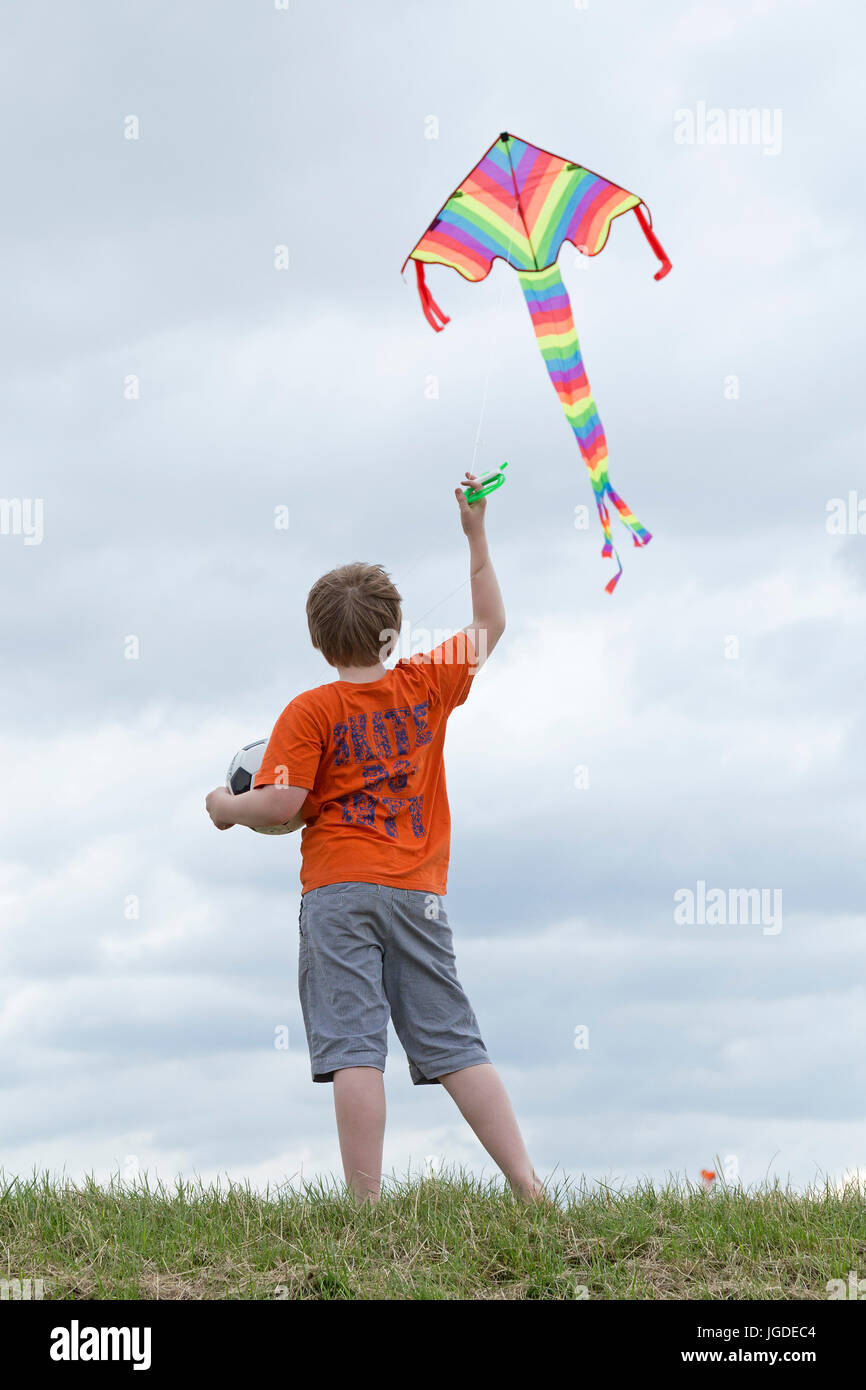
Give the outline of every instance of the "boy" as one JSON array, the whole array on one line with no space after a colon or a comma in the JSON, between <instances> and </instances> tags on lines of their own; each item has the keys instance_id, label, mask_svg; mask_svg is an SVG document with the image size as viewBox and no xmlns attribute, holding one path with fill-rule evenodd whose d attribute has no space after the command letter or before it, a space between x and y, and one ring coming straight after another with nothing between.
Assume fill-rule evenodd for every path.
<instances>
[{"instance_id":1,"label":"boy","mask_svg":"<svg viewBox=\"0 0 866 1390\"><path fill-rule=\"evenodd\" d=\"M468 505L464 491L478 482L469 471L455 494L469 547L473 620L469 627L434 650L384 668L401 628L400 596L381 566L350 564L323 576L308 594L307 613L312 643L337 670L339 679L297 696L282 713L272 734L252 791L238 796L218 787L207 798L207 809L217 829L285 823L303 827L299 951L299 988L314 1082L332 1081L341 1154L347 1183L359 1199L378 1200L385 1124L384 1066L389 1015L406 1052L414 1085L441 1082L515 1191L528 1200L545 1200L501 1080L489 1060L474 1014L457 978L451 933L443 905L449 857L450 821L443 765L444 732L449 713L467 698L474 673L497 644L506 624L503 603L485 538L486 499Z\"/></svg>"}]
</instances>

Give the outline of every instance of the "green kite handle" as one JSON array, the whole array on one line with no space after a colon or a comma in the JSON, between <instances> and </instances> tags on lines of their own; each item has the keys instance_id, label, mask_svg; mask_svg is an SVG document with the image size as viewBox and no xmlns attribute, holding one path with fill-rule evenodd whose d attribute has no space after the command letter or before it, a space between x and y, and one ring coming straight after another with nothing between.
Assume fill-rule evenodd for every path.
<instances>
[{"instance_id":1,"label":"green kite handle","mask_svg":"<svg viewBox=\"0 0 866 1390\"><path fill-rule=\"evenodd\" d=\"M467 503L471 504L488 495L503 485L506 480L504 471L508 466L508 462L504 461L501 468L482 475L477 488L467 490L465 495Z\"/></svg>"}]
</instances>

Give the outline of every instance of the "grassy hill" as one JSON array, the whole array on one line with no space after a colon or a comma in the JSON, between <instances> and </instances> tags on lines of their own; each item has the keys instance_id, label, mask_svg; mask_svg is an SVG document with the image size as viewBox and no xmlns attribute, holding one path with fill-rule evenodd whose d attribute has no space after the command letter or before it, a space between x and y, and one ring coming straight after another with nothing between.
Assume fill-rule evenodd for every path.
<instances>
[{"instance_id":1,"label":"grassy hill","mask_svg":"<svg viewBox=\"0 0 866 1390\"><path fill-rule=\"evenodd\" d=\"M527 1208L489 1184L456 1173L420 1181L389 1183L379 1206L360 1208L338 1189L319 1186L261 1194L244 1187L150 1186L57 1185L45 1177L0 1184L0 1276L43 1280L45 1299L421 1299L827 1299L827 1280L866 1273L866 1209L861 1191L826 1188L803 1196L775 1186L748 1192L735 1188L706 1192L674 1186L616 1192L602 1186L552 1189L555 1209Z\"/></svg>"}]
</instances>

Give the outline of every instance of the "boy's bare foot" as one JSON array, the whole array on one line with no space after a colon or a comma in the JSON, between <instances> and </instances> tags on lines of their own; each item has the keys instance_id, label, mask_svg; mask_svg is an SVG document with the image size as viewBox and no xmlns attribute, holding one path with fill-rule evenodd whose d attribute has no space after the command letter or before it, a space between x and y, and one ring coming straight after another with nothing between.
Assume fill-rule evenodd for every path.
<instances>
[{"instance_id":1,"label":"boy's bare foot","mask_svg":"<svg viewBox=\"0 0 866 1390\"><path fill-rule=\"evenodd\" d=\"M533 1171L532 1178L527 1182L519 1184L512 1184L514 1191L526 1202L550 1209L556 1209L556 1204L546 1191L543 1183Z\"/></svg>"}]
</instances>

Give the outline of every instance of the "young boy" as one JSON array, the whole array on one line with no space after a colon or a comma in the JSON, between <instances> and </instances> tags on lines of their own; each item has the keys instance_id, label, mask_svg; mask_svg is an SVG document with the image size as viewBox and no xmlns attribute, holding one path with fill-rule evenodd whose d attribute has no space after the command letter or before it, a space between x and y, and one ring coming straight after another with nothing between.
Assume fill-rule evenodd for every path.
<instances>
[{"instance_id":1,"label":"young boy","mask_svg":"<svg viewBox=\"0 0 866 1390\"><path fill-rule=\"evenodd\" d=\"M529 1200L544 1199L503 1084L488 1057L474 1013L457 977L451 932L443 904L449 858L450 820L443 764L446 718L468 695L474 673L497 644L505 626L504 606L485 537L485 499L468 505L464 491L478 482L469 472L455 492L469 548L473 618L466 630L429 652L384 668L401 628L401 597L381 567L352 563L323 576L308 594L307 613L312 643L337 671L339 679L297 696L282 713L272 734L252 791L236 796L219 787L207 796L207 809L217 829L289 823L303 829L299 945L299 988L314 1082L332 1081L341 1154L347 1183L360 1199L378 1199L385 1124L384 1070L389 1016L408 1057L413 1084L442 1083L516 1193Z\"/></svg>"}]
</instances>

